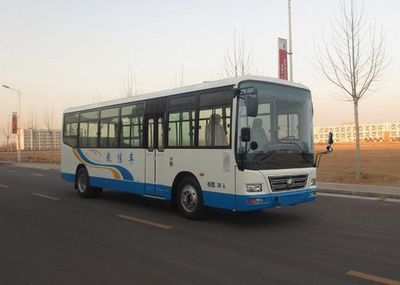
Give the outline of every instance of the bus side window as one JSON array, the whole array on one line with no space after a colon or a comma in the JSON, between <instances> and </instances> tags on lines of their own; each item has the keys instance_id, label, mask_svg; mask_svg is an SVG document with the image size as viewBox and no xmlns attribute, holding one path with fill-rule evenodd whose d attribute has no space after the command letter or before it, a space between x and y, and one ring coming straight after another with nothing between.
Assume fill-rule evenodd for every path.
<instances>
[{"instance_id":1,"label":"bus side window","mask_svg":"<svg viewBox=\"0 0 400 285\"><path fill-rule=\"evenodd\" d=\"M143 146L143 118L144 114L143 103L133 105L121 107L121 124L120 147L134 147L138 148Z\"/></svg>"},{"instance_id":2,"label":"bus side window","mask_svg":"<svg viewBox=\"0 0 400 285\"><path fill-rule=\"evenodd\" d=\"M195 147L195 140L196 104L197 97L191 94L183 97L171 98L168 103L168 146L173 147Z\"/></svg>"},{"instance_id":3,"label":"bus side window","mask_svg":"<svg viewBox=\"0 0 400 285\"><path fill-rule=\"evenodd\" d=\"M168 146L183 146L187 147L189 146L194 147L194 138L195 116L195 110L191 111L181 111L173 112L169 113L168 122L169 120L168 127Z\"/></svg>"},{"instance_id":4,"label":"bus side window","mask_svg":"<svg viewBox=\"0 0 400 285\"><path fill-rule=\"evenodd\" d=\"M231 125L230 127L231 109L230 105L225 107L215 108L200 110L199 127L199 146L207 146L222 147L230 145L230 133Z\"/></svg>"},{"instance_id":5,"label":"bus side window","mask_svg":"<svg viewBox=\"0 0 400 285\"><path fill-rule=\"evenodd\" d=\"M92 111L83 113L80 114L79 123L79 147L89 147L93 148L97 147L98 123L98 111Z\"/></svg>"},{"instance_id":6,"label":"bus side window","mask_svg":"<svg viewBox=\"0 0 400 285\"><path fill-rule=\"evenodd\" d=\"M233 94L231 90L224 89L210 92L204 93L199 96L199 107L200 111L198 129L198 143L199 147L229 147L231 138L231 110Z\"/></svg>"},{"instance_id":7,"label":"bus side window","mask_svg":"<svg viewBox=\"0 0 400 285\"><path fill-rule=\"evenodd\" d=\"M100 122L99 143L99 147L107 147L114 148L118 147L118 143L119 123L119 108L113 108L111 109L107 109L101 110L100 117Z\"/></svg>"}]
</instances>

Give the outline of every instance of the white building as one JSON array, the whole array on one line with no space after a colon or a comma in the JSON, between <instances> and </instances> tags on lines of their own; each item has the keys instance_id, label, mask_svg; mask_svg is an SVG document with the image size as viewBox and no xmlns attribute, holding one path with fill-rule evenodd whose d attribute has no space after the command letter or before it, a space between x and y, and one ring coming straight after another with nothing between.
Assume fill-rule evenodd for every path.
<instances>
[{"instance_id":1,"label":"white building","mask_svg":"<svg viewBox=\"0 0 400 285\"><path fill-rule=\"evenodd\" d=\"M43 129L39 129L35 130L31 129L24 129L22 133L21 144L21 149L24 150L59 150L61 143L61 130L55 129L51 130Z\"/></svg>"},{"instance_id":2,"label":"white building","mask_svg":"<svg viewBox=\"0 0 400 285\"><path fill-rule=\"evenodd\" d=\"M384 123L380 123L360 124L360 141L393 141L400 140L400 122L388 122ZM355 124L344 124L339 126L319 127L314 127L314 143L327 143L328 133L331 132L334 134L334 138L335 142L355 142Z\"/></svg>"}]
</instances>

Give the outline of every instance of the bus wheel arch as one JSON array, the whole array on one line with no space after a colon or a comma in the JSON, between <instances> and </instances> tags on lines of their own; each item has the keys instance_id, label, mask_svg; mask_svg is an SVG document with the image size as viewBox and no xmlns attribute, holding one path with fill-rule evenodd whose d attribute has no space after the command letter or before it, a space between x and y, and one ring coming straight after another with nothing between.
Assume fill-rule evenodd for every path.
<instances>
[{"instance_id":1,"label":"bus wheel arch","mask_svg":"<svg viewBox=\"0 0 400 285\"><path fill-rule=\"evenodd\" d=\"M203 193L199 182L196 177L192 173L188 172L180 172L175 178L173 183L172 190L172 202L177 205L182 215L189 219L196 220L202 220L205 216L205 209L203 201Z\"/></svg>"},{"instance_id":2,"label":"bus wheel arch","mask_svg":"<svg viewBox=\"0 0 400 285\"><path fill-rule=\"evenodd\" d=\"M82 164L80 164L76 167L75 176L75 188L73 189L79 189L76 187L78 187L77 183L78 179L78 171L79 173L80 169L85 168L87 167L85 165L81 163Z\"/></svg>"},{"instance_id":3,"label":"bus wheel arch","mask_svg":"<svg viewBox=\"0 0 400 285\"><path fill-rule=\"evenodd\" d=\"M75 181L75 188L78 192L81 197L84 198L94 198L99 197L102 193L102 188L90 186L90 177L88 173L88 171L85 165L83 164L79 164L76 170Z\"/></svg>"},{"instance_id":4,"label":"bus wheel arch","mask_svg":"<svg viewBox=\"0 0 400 285\"><path fill-rule=\"evenodd\" d=\"M191 177L197 180L197 179L193 173L187 171L184 171L180 172L176 175L172 184L172 188L171 199L175 204L176 202L176 196L178 188L179 185L182 179L186 177Z\"/></svg>"}]
</instances>

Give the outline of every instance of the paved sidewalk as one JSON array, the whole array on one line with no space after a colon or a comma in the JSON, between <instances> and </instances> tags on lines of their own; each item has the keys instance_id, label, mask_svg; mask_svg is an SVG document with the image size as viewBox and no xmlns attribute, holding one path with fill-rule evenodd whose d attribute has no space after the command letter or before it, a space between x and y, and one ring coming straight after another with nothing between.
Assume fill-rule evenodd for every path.
<instances>
[{"instance_id":1,"label":"paved sidewalk","mask_svg":"<svg viewBox=\"0 0 400 285\"><path fill-rule=\"evenodd\" d=\"M380 186L360 184L347 184L339 183L321 182L317 182L317 191L321 193L329 193L334 194L349 195L369 197L385 198L396 199L400 199L400 187L388 186Z\"/></svg>"},{"instance_id":2,"label":"paved sidewalk","mask_svg":"<svg viewBox=\"0 0 400 285\"><path fill-rule=\"evenodd\" d=\"M60 164L56 163L52 163L32 162L20 162L20 163L13 161L0 161L0 164L8 164L13 166L16 167L30 168L46 170L59 170L60 168Z\"/></svg>"}]
</instances>

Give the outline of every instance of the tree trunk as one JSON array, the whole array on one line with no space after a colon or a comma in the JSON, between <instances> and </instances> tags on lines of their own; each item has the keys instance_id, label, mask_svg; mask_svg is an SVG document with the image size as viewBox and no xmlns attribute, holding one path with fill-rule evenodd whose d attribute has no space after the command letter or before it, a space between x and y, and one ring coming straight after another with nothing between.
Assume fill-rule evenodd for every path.
<instances>
[{"instance_id":1,"label":"tree trunk","mask_svg":"<svg viewBox=\"0 0 400 285\"><path fill-rule=\"evenodd\" d=\"M358 104L358 100L355 100L354 103L354 112L355 128L356 140L355 159L355 177L356 181L359 181L360 180L361 172L360 153L360 142L359 123Z\"/></svg>"},{"instance_id":2,"label":"tree trunk","mask_svg":"<svg viewBox=\"0 0 400 285\"><path fill-rule=\"evenodd\" d=\"M53 162L53 146L52 137L52 133L50 130L50 162Z\"/></svg>"}]
</instances>

